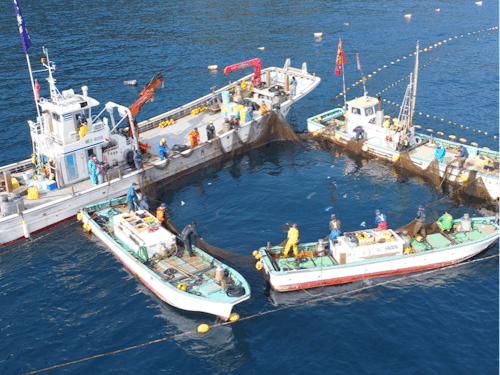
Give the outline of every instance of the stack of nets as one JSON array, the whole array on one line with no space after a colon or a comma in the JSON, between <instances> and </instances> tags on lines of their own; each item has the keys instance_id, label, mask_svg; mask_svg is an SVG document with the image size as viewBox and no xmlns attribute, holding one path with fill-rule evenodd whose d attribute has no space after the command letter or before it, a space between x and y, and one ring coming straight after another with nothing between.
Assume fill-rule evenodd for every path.
<instances>
[{"instance_id":1,"label":"stack of nets","mask_svg":"<svg viewBox=\"0 0 500 375\"><path fill-rule=\"evenodd\" d=\"M397 229L396 230L396 231L401 233L405 231L407 232L407 233L410 237L414 237L414 233L413 232L415 227L416 221L417 220L413 220L413 221ZM428 235L440 232L440 230L435 221L429 223L425 223L426 235Z\"/></svg>"}]
</instances>

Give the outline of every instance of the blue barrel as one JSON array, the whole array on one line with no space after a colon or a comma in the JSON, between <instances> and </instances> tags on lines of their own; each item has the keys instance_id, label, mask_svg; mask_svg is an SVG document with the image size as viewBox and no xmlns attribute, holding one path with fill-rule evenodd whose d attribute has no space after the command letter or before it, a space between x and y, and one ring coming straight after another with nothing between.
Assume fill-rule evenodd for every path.
<instances>
[{"instance_id":1,"label":"blue barrel","mask_svg":"<svg viewBox=\"0 0 500 375\"><path fill-rule=\"evenodd\" d=\"M229 104L230 102L230 93L227 91L223 91L222 94L222 98L223 104Z\"/></svg>"}]
</instances>

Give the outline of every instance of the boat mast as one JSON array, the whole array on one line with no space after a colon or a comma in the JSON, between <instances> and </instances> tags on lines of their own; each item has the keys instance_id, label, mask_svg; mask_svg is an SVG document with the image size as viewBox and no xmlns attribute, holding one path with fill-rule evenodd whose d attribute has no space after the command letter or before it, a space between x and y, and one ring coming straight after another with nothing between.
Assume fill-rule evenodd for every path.
<instances>
[{"instance_id":1,"label":"boat mast","mask_svg":"<svg viewBox=\"0 0 500 375\"><path fill-rule=\"evenodd\" d=\"M416 95L417 89L418 74L419 66L419 41L417 41L416 51L415 56L415 63L413 77L413 81L411 93L411 104L409 116L409 121L408 126L411 127L415 108Z\"/></svg>"}]
</instances>

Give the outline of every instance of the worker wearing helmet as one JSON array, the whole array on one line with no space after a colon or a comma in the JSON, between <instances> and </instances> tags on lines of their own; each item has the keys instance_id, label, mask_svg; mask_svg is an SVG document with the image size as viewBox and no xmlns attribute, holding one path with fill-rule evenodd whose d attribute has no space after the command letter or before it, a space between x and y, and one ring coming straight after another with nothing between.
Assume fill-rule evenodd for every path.
<instances>
[{"instance_id":1,"label":"worker wearing helmet","mask_svg":"<svg viewBox=\"0 0 500 375\"><path fill-rule=\"evenodd\" d=\"M160 141L159 146L159 152L161 160L162 160L166 159L168 154L167 152L168 148L166 143L166 139L164 138Z\"/></svg>"},{"instance_id":2,"label":"worker wearing helmet","mask_svg":"<svg viewBox=\"0 0 500 375\"><path fill-rule=\"evenodd\" d=\"M329 223L329 230L331 231L334 229L338 229L336 230L341 231L341 222L338 218L337 219L335 214L332 214L331 216L331 220Z\"/></svg>"},{"instance_id":3,"label":"worker wearing helmet","mask_svg":"<svg viewBox=\"0 0 500 375\"><path fill-rule=\"evenodd\" d=\"M265 103L265 101L262 101L262 103L260 107L260 113L263 114L269 110Z\"/></svg>"},{"instance_id":4,"label":"worker wearing helmet","mask_svg":"<svg viewBox=\"0 0 500 375\"><path fill-rule=\"evenodd\" d=\"M207 140L209 141L215 137L215 128L213 124L213 121L209 121L209 123L206 128L207 134Z\"/></svg>"},{"instance_id":5,"label":"worker wearing helmet","mask_svg":"<svg viewBox=\"0 0 500 375\"><path fill-rule=\"evenodd\" d=\"M133 182L129 188L127 195L127 201L129 209L129 213L130 212L134 211L134 201L138 200L138 198L137 194L135 190L135 186L137 186L137 183Z\"/></svg>"},{"instance_id":6,"label":"worker wearing helmet","mask_svg":"<svg viewBox=\"0 0 500 375\"><path fill-rule=\"evenodd\" d=\"M284 250L283 257L287 257L289 251L292 246L295 258L298 254L298 249L297 244L299 241L298 236L299 238L299 232L297 228L297 224L293 224L291 228L289 229L287 239L288 237L288 240Z\"/></svg>"},{"instance_id":7,"label":"worker wearing helmet","mask_svg":"<svg viewBox=\"0 0 500 375\"><path fill-rule=\"evenodd\" d=\"M435 153L435 157L438 159L439 163L442 163L445 156L446 152L445 148L443 147L441 143L438 143L436 147Z\"/></svg>"},{"instance_id":8,"label":"worker wearing helmet","mask_svg":"<svg viewBox=\"0 0 500 375\"><path fill-rule=\"evenodd\" d=\"M387 230L387 225L386 218L385 214L381 213L380 210L376 210L375 213L376 214L375 219L375 224L377 224L376 232L377 231L383 231Z\"/></svg>"},{"instance_id":9,"label":"worker wearing helmet","mask_svg":"<svg viewBox=\"0 0 500 375\"><path fill-rule=\"evenodd\" d=\"M191 148L193 148L197 146L199 141L200 141L200 135L197 128L195 127L192 131L188 133L188 135L190 138L190 142Z\"/></svg>"}]
</instances>

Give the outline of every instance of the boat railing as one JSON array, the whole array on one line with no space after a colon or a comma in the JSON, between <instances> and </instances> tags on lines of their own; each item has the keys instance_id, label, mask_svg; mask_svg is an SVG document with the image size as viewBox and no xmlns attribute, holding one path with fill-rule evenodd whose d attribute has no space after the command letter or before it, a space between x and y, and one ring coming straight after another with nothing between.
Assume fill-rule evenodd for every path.
<instances>
[{"instance_id":1,"label":"boat railing","mask_svg":"<svg viewBox=\"0 0 500 375\"><path fill-rule=\"evenodd\" d=\"M26 159L26 160L15 163L0 167L0 173L6 172L9 173L16 173L25 171L34 168L34 166L31 159Z\"/></svg>"}]
</instances>

